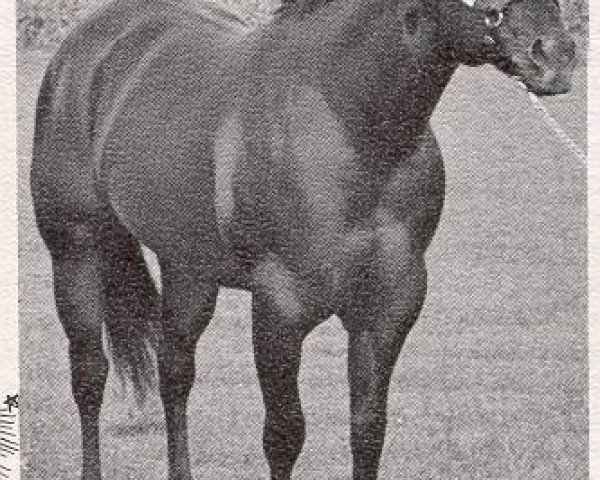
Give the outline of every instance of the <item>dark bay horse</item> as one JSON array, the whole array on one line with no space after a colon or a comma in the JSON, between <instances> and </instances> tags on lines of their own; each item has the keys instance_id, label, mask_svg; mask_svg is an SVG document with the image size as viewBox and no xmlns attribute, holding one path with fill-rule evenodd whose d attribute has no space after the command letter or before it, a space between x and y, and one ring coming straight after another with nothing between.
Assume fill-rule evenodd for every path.
<instances>
[{"instance_id":1,"label":"dark bay horse","mask_svg":"<svg viewBox=\"0 0 600 480\"><path fill-rule=\"evenodd\" d=\"M538 94L555 94L569 91L576 47L561 23L558 4L553 0L512 0L500 11L475 9L455 0L310 0L286 3L270 20L254 26L236 14L210 4L161 0L117 0L97 12L69 36L49 65L39 94L31 184L38 227L52 258L56 306L69 342L73 395L80 412L83 443L83 480L100 480L98 421L109 364L101 343L104 325L116 367L142 392L152 384L152 348L157 348L159 386L166 417L170 480L190 480L186 407L194 376L195 345L213 315L219 286L247 289L253 293L252 321L255 359L265 407L264 448L272 479L289 479L304 440L305 426L297 385L302 341L317 324L337 313L349 335L348 372L351 400L351 438L354 480L376 479L385 430L387 396L391 373L406 336L419 315L427 291L424 255L436 228L444 200L444 172L441 154L429 124L430 116L457 66L491 63ZM141 253L142 243L156 253L161 269L162 293L156 291Z\"/></svg>"}]
</instances>

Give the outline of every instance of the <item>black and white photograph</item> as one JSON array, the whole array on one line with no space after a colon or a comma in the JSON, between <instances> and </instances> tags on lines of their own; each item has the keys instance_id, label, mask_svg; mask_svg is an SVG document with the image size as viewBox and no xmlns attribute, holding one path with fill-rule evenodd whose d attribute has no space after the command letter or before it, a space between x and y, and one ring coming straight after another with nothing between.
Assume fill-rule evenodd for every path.
<instances>
[{"instance_id":1,"label":"black and white photograph","mask_svg":"<svg viewBox=\"0 0 600 480\"><path fill-rule=\"evenodd\" d=\"M9 0L8 45L0 40L2 103L8 105L0 120L3 149L0 184L10 195L2 212L0 296L4 325L0 346L6 358L0 378L0 480L586 480L596 478L590 468L591 377L594 330L590 305L591 194L593 157L588 87L591 66L590 0Z\"/></svg>"}]
</instances>

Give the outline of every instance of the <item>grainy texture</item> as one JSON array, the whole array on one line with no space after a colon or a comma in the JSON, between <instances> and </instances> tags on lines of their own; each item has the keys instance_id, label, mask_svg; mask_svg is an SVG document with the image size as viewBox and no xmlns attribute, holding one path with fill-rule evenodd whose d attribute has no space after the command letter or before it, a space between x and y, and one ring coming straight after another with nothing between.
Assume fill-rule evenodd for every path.
<instances>
[{"instance_id":1,"label":"grainy texture","mask_svg":"<svg viewBox=\"0 0 600 480\"><path fill-rule=\"evenodd\" d=\"M430 289L426 306L403 351L392 382L388 434L380 478L553 479L587 479L587 392L585 171L551 135L519 89L488 67L476 70L462 69L456 74L435 114L434 126L444 152L448 178L448 191L442 223L428 255ZM36 52L19 56L20 329L23 479L77 478L79 459L79 430L70 391L66 341L54 310L48 257L34 229L28 186L34 102L47 56ZM266 472L260 444L262 408L252 361L248 295L226 290L220 299L216 316L197 349L198 378L190 406L192 468L196 478L248 479L265 478ZM300 387L308 419L307 443L296 469L296 479L341 479L350 476L345 333L334 319L318 328L306 342ZM123 400L112 377L102 421L103 453L106 479L162 479L167 475L162 410L157 396L143 413L134 413L129 397ZM585 143L585 73L579 70L572 94L547 100L550 109L578 142Z\"/></svg>"}]
</instances>

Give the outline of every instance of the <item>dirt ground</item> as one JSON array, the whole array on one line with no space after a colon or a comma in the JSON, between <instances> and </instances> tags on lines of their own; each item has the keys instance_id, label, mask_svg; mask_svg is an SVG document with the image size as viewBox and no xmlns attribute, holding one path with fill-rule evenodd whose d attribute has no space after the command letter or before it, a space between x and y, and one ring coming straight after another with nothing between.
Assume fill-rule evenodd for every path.
<instances>
[{"instance_id":1,"label":"dirt ground","mask_svg":"<svg viewBox=\"0 0 600 480\"><path fill-rule=\"evenodd\" d=\"M448 190L443 220L428 254L429 292L424 311L406 344L393 377L390 395L388 434L381 469L381 479L587 479L586 205L585 168L561 145L528 102L526 94L492 68L461 69L454 78L436 112L433 124L446 159ZM28 184L35 96L49 54L33 52L20 55L18 66L19 173L21 441L24 479L78 479L80 450L78 421L70 390L67 344L54 309L48 256L34 227ZM262 405L252 359L248 294L223 290L214 320L197 349L198 376L190 404L191 454L195 478L246 479L268 478L261 446ZM350 477L346 335L336 318L314 331L305 344L300 388L309 424L306 445L294 473L297 479L344 479ZM143 412L136 412L111 377L102 420L103 470L107 479L166 479L166 445L161 405L156 395ZM578 72L573 94L543 101L580 146L586 142L586 98L585 71Z\"/></svg>"}]
</instances>

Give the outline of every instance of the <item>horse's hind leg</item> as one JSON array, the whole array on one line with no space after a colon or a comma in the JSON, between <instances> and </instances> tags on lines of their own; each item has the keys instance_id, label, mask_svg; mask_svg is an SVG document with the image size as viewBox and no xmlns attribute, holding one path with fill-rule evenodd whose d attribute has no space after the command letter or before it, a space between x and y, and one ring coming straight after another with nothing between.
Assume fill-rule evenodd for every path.
<instances>
[{"instance_id":1,"label":"horse's hind leg","mask_svg":"<svg viewBox=\"0 0 600 480\"><path fill-rule=\"evenodd\" d=\"M207 326L214 312L218 290L214 261L207 261L207 257L200 258L195 254L166 259L158 254L163 288L163 337L159 349L159 365L160 391L166 417L169 471L169 480L191 480L188 445L187 408L189 394L194 382L195 372L195 352L197 341ZM206 248L199 247L198 252L206 252Z\"/></svg>"},{"instance_id":2,"label":"horse's hind leg","mask_svg":"<svg viewBox=\"0 0 600 480\"><path fill-rule=\"evenodd\" d=\"M102 327L104 322L117 373L128 376L141 399L152 384L153 367L150 352L156 332L151 323L157 311L157 293L144 263L139 244L112 215L70 215L64 212L60 221L45 214L48 210L38 205L38 226L52 257L56 306L59 317L68 339L73 395L80 413L83 457L82 478L86 480L97 480L101 478L98 422L108 370L108 362L103 350Z\"/></svg>"},{"instance_id":3,"label":"horse's hind leg","mask_svg":"<svg viewBox=\"0 0 600 480\"><path fill-rule=\"evenodd\" d=\"M52 256L52 262L56 305L59 317L69 342L69 354L71 369L72 392L80 414L83 452L82 476L83 480L97 480L101 478L99 443L99 416L108 369L108 361L103 351L102 337L103 306L101 277L102 271L102 254L97 247L95 226L82 223L65 223L59 231L55 231L51 242L47 242Z\"/></svg>"}]
</instances>

